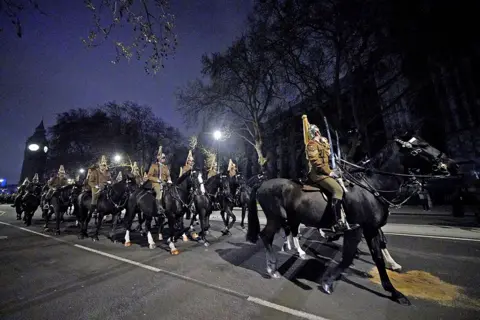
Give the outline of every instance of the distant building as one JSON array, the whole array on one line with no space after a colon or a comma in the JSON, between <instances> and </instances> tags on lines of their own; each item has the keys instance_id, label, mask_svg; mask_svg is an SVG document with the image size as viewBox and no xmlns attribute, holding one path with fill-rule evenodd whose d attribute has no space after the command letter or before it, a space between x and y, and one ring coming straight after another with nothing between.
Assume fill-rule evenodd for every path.
<instances>
[{"instance_id":1,"label":"distant building","mask_svg":"<svg viewBox=\"0 0 480 320\"><path fill-rule=\"evenodd\" d=\"M18 183L22 183L25 178L32 179L37 172L41 180L44 177L46 166L48 147L48 142L46 136L46 129L45 131L43 120L42 120L35 130L34 134L27 139L25 146L24 157L20 179Z\"/></svg>"}]
</instances>

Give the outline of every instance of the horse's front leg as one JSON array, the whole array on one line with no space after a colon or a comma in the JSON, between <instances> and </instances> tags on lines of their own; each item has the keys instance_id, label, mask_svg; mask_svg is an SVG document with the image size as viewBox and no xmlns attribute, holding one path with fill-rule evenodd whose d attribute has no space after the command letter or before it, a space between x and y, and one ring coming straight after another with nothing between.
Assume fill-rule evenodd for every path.
<instances>
[{"instance_id":1,"label":"horse's front leg","mask_svg":"<svg viewBox=\"0 0 480 320\"><path fill-rule=\"evenodd\" d=\"M329 294L333 294L333 284L336 280L352 263L354 259L357 249L362 237L362 228L352 230L344 233L344 243L342 255L342 259L339 264L331 266L326 270L322 279L321 288L325 293Z\"/></svg>"},{"instance_id":2,"label":"horse's front leg","mask_svg":"<svg viewBox=\"0 0 480 320\"><path fill-rule=\"evenodd\" d=\"M210 244L206 238L206 233L207 215L207 211L205 208L201 208L199 214L199 218L201 230L200 235L201 242L205 243L204 244L204 246L208 247Z\"/></svg>"},{"instance_id":3,"label":"horse's front leg","mask_svg":"<svg viewBox=\"0 0 480 320\"><path fill-rule=\"evenodd\" d=\"M167 220L169 227L169 232L167 240L170 249L170 253L173 255L177 255L181 252L175 247L176 236L175 223L175 217L169 212L165 212L166 216L167 216ZM185 237L187 235L183 234L184 238ZM183 217L179 218L183 220Z\"/></svg>"},{"instance_id":4,"label":"horse's front leg","mask_svg":"<svg viewBox=\"0 0 480 320\"><path fill-rule=\"evenodd\" d=\"M96 226L95 232L92 238L93 241L99 241L99 232L101 228L105 214L103 211L99 211L101 212L98 212L98 218Z\"/></svg>"},{"instance_id":5,"label":"horse's front leg","mask_svg":"<svg viewBox=\"0 0 480 320\"><path fill-rule=\"evenodd\" d=\"M247 205L242 203L242 216L240 225L242 229L245 229L244 220L245 220Z\"/></svg>"},{"instance_id":6,"label":"horse's front leg","mask_svg":"<svg viewBox=\"0 0 480 320\"><path fill-rule=\"evenodd\" d=\"M148 216L146 217L145 226L147 234L147 237L150 249L154 249L156 248L156 244L151 233L151 229L152 220L153 220L152 216Z\"/></svg>"},{"instance_id":7,"label":"horse's front leg","mask_svg":"<svg viewBox=\"0 0 480 320\"><path fill-rule=\"evenodd\" d=\"M116 238L116 229L120 219L120 212L116 212L118 213L114 213L112 219L112 228L109 234L109 238L113 243L117 243Z\"/></svg>"},{"instance_id":8,"label":"horse's front leg","mask_svg":"<svg viewBox=\"0 0 480 320\"><path fill-rule=\"evenodd\" d=\"M60 224L63 219L63 214L61 206L58 204L56 205L54 205L54 207L56 218L56 224L55 235L60 235Z\"/></svg>"}]
</instances>

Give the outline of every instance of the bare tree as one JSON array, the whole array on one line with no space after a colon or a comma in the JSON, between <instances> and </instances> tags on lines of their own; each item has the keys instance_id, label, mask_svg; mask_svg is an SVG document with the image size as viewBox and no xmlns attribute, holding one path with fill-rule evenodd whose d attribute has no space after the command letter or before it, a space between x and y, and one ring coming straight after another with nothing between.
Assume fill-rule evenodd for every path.
<instances>
[{"instance_id":1,"label":"bare tree","mask_svg":"<svg viewBox=\"0 0 480 320\"><path fill-rule=\"evenodd\" d=\"M258 158L258 163L263 166L266 161L263 148L263 133L262 126L267 117L268 113L283 102L281 91L278 85L275 64L258 46L256 35L248 34L235 41L231 47L223 53L216 53L202 58L204 76L206 81L199 79L191 82L184 88L177 93L178 109L184 116L188 124L196 123L200 118L209 118L221 123L235 134L240 137L255 148Z\"/></svg>"},{"instance_id":2,"label":"bare tree","mask_svg":"<svg viewBox=\"0 0 480 320\"><path fill-rule=\"evenodd\" d=\"M164 60L176 52L177 40L174 30L175 18L173 14L169 13L169 0L85 0L85 5L92 15L92 24L89 29L88 36L81 41L88 47L96 47L102 44L107 40L112 40L116 53L116 58L112 63L118 63L122 58L130 61L132 57L138 60L145 59L145 72L154 74L164 67ZM6 16L16 28L17 37L22 37L23 31L20 16L23 11L33 11L44 14L37 0L0 0L0 14ZM114 31L126 26L133 37L127 42L116 39Z\"/></svg>"}]
</instances>

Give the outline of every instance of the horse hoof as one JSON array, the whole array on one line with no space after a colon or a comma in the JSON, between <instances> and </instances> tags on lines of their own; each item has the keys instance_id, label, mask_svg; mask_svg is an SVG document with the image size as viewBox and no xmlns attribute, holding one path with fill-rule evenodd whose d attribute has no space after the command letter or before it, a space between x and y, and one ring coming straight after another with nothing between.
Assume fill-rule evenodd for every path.
<instances>
[{"instance_id":1,"label":"horse hoof","mask_svg":"<svg viewBox=\"0 0 480 320\"><path fill-rule=\"evenodd\" d=\"M170 253L173 255L178 255L180 253L178 249L173 249L173 251L172 249Z\"/></svg>"},{"instance_id":2,"label":"horse hoof","mask_svg":"<svg viewBox=\"0 0 480 320\"><path fill-rule=\"evenodd\" d=\"M273 269L267 268L267 272L270 277L277 279L281 278L281 276L279 272L275 270L275 272Z\"/></svg>"},{"instance_id":3,"label":"horse hoof","mask_svg":"<svg viewBox=\"0 0 480 320\"><path fill-rule=\"evenodd\" d=\"M125 242L124 245L126 247L130 247L131 246L131 242L129 241L127 242Z\"/></svg>"},{"instance_id":4,"label":"horse hoof","mask_svg":"<svg viewBox=\"0 0 480 320\"><path fill-rule=\"evenodd\" d=\"M245 226L242 222L240 225L242 229L245 229Z\"/></svg>"},{"instance_id":5,"label":"horse hoof","mask_svg":"<svg viewBox=\"0 0 480 320\"><path fill-rule=\"evenodd\" d=\"M322 282L321 287L321 289L324 293L329 294L329 295L333 293L333 285L331 284L327 284L329 283Z\"/></svg>"},{"instance_id":6,"label":"horse hoof","mask_svg":"<svg viewBox=\"0 0 480 320\"><path fill-rule=\"evenodd\" d=\"M92 240L95 242L99 241L99 240L98 236L94 236L93 238L92 236Z\"/></svg>"},{"instance_id":7,"label":"horse hoof","mask_svg":"<svg viewBox=\"0 0 480 320\"><path fill-rule=\"evenodd\" d=\"M388 269L394 271L394 272L401 273L402 269L402 266L401 266L397 264L393 265L389 265L385 267Z\"/></svg>"},{"instance_id":8,"label":"horse hoof","mask_svg":"<svg viewBox=\"0 0 480 320\"><path fill-rule=\"evenodd\" d=\"M85 235L81 234L78 236L78 239L83 240L85 237Z\"/></svg>"},{"instance_id":9,"label":"horse hoof","mask_svg":"<svg viewBox=\"0 0 480 320\"><path fill-rule=\"evenodd\" d=\"M43 232L45 233L50 231L51 230L47 227L44 227Z\"/></svg>"},{"instance_id":10,"label":"horse hoof","mask_svg":"<svg viewBox=\"0 0 480 320\"><path fill-rule=\"evenodd\" d=\"M204 244L205 247L209 247L210 245L211 244L207 241L205 241Z\"/></svg>"},{"instance_id":11,"label":"horse hoof","mask_svg":"<svg viewBox=\"0 0 480 320\"><path fill-rule=\"evenodd\" d=\"M149 249L155 249L156 248L156 244L149 244Z\"/></svg>"},{"instance_id":12,"label":"horse hoof","mask_svg":"<svg viewBox=\"0 0 480 320\"><path fill-rule=\"evenodd\" d=\"M189 240L187 236L185 235L184 234L182 238L184 242L188 242Z\"/></svg>"},{"instance_id":13,"label":"horse hoof","mask_svg":"<svg viewBox=\"0 0 480 320\"><path fill-rule=\"evenodd\" d=\"M395 294L392 297L393 300L401 305L406 306L410 306L411 304L411 303L407 297L402 294L402 293L399 292Z\"/></svg>"},{"instance_id":14,"label":"horse hoof","mask_svg":"<svg viewBox=\"0 0 480 320\"><path fill-rule=\"evenodd\" d=\"M299 255L300 259L305 260L307 259L307 257L306 253L302 253L300 254Z\"/></svg>"}]
</instances>

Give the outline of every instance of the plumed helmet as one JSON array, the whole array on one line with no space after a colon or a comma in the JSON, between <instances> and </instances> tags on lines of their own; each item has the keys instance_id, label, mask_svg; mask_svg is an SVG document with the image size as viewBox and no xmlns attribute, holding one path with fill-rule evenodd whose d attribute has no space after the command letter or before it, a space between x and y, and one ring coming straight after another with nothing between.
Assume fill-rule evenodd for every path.
<instances>
[{"instance_id":1,"label":"plumed helmet","mask_svg":"<svg viewBox=\"0 0 480 320\"><path fill-rule=\"evenodd\" d=\"M39 178L38 173L35 173L34 178L33 176L32 182L37 183L39 182Z\"/></svg>"},{"instance_id":2,"label":"plumed helmet","mask_svg":"<svg viewBox=\"0 0 480 320\"><path fill-rule=\"evenodd\" d=\"M66 173L63 165L60 165L60 167L58 173L59 174L65 174Z\"/></svg>"},{"instance_id":3,"label":"plumed helmet","mask_svg":"<svg viewBox=\"0 0 480 320\"><path fill-rule=\"evenodd\" d=\"M108 165L106 156L104 155L101 156L100 165L104 165L106 166Z\"/></svg>"},{"instance_id":4,"label":"plumed helmet","mask_svg":"<svg viewBox=\"0 0 480 320\"><path fill-rule=\"evenodd\" d=\"M310 124L309 127L309 132L310 138L314 138L316 134L317 133L321 135L321 133L318 127L319 126L313 125L315 124Z\"/></svg>"}]
</instances>

